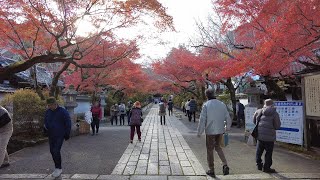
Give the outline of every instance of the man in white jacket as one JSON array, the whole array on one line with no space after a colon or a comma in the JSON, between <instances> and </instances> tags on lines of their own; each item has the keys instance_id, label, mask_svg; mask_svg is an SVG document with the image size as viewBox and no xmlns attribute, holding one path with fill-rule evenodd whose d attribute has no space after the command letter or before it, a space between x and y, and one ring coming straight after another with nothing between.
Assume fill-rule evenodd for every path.
<instances>
[{"instance_id":1,"label":"man in white jacket","mask_svg":"<svg viewBox=\"0 0 320 180\"><path fill-rule=\"evenodd\" d=\"M231 124L232 122L229 113L225 104L215 98L214 91L213 89L208 89L205 91L208 101L204 103L201 111L199 125L198 123L198 128L197 132L198 138L205 131L206 136L207 158L209 169L207 172L208 176L215 177L214 164L214 159L213 150L216 150L223 164L223 174L225 175L229 174L229 168L225 157L221 147L220 148L220 143L221 137L226 130L230 130ZM226 123L226 128L225 126Z\"/></svg>"}]
</instances>

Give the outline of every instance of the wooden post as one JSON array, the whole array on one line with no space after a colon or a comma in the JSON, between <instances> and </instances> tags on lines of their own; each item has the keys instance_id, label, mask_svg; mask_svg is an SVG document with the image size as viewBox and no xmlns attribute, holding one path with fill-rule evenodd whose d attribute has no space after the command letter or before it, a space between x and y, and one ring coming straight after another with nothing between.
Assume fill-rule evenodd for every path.
<instances>
[{"instance_id":1,"label":"wooden post","mask_svg":"<svg viewBox=\"0 0 320 180\"><path fill-rule=\"evenodd\" d=\"M310 146L309 131L309 121L307 117L306 116L306 103L305 86L305 80L304 78L306 77L302 77L301 82L302 88L301 86L302 90L303 107L303 119L304 133L303 131L304 137L304 143L303 143L305 148L308 150L310 150Z\"/></svg>"}]
</instances>

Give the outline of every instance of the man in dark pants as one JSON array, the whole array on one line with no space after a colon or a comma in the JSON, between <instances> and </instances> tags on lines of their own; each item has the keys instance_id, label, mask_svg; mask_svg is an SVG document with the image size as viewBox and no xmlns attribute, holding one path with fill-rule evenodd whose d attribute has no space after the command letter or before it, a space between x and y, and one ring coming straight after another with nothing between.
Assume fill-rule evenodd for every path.
<instances>
[{"instance_id":1,"label":"man in dark pants","mask_svg":"<svg viewBox=\"0 0 320 180\"><path fill-rule=\"evenodd\" d=\"M204 131L206 135L207 160L209 169L206 173L211 177L215 177L214 160L214 156L213 152L216 151L221 160L223 165L222 169L224 175L229 175L229 167L226 159L222 149L220 145L221 138L225 131L229 131L232 123L227 107L224 103L216 99L213 89L207 89L205 92L208 100L203 104L200 116L197 132L199 138Z\"/></svg>"},{"instance_id":2,"label":"man in dark pants","mask_svg":"<svg viewBox=\"0 0 320 180\"><path fill-rule=\"evenodd\" d=\"M273 104L273 102L271 99L267 99L264 103L264 107L263 108L256 111L253 118L254 124L258 124L258 131L256 157L256 161L257 169L267 173L276 173L275 169L271 169L272 161L272 156L274 144L274 142L276 139L276 130L280 129L281 124L280 120L279 115L276 111L276 109ZM265 162L263 165L261 157L265 149L266 153L265 154Z\"/></svg>"},{"instance_id":3,"label":"man in dark pants","mask_svg":"<svg viewBox=\"0 0 320 180\"><path fill-rule=\"evenodd\" d=\"M169 98L168 107L169 116L173 114L173 101L170 99Z\"/></svg>"},{"instance_id":4,"label":"man in dark pants","mask_svg":"<svg viewBox=\"0 0 320 180\"><path fill-rule=\"evenodd\" d=\"M69 114L67 110L59 106L58 105L54 97L51 97L47 99L47 104L48 108L45 114L45 123L44 127L46 132L47 132L49 138L50 152L52 156L55 165L55 169L53 173L52 172L52 177L56 177L55 178L60 176L62 172L61 159L61 153L60 153L62 145L64 140L68 140L70 136L71 126L71 120Z\"/></svg>"},{"instance_id":5,"label":"man in dark pants","mask_svg":"<svg viewBox=\"0 0 320 180\"><path fill-rule=\"evenodd\" d=\"M237 100L236 108L237 120L237 127L240 128L241 128L241 125L244 124L245 116L244 112L245 108L243 104L239 102L241 101Z\"/></svg>"},{"instance_id":6,"label":"man in dark pants","mask_svg":"<svg viewBox=\"0 0 320 180\"><path fill-rule=\"evenodd\" d=\"M193 98L195 97L192 97L189 103L190 108L189 113L189 121L193 120L192 119L192 115L195 123L196 122L196 118L197 104L195 99Z\"/></svg>"}]
</instances>

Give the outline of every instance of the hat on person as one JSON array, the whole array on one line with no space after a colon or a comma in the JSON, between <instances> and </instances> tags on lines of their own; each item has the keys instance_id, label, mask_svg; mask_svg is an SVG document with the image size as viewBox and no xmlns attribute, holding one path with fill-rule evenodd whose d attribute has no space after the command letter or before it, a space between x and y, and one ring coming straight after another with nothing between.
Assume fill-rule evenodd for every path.
<instances>
[{"instance_id":1,"label":"hat on person","mask_svg":"<svg viewBox=\"0 0 320 180\"><path fill-rule=\"evenodd\" d=\"M266 106L272 106L274 104L272 99L266 99L264 102L264 106L268 107Z\"/></svg>"},{"instance_id":2,"label":"hat on person","mask_svg":"<svg viewBox=\"0 0 320 180\"><path fill-rule=\"evenodd\" d=\"M47 104L56 104L57 102L55 98L54 97L50 97L46 100Z\"/></svg>"},{"instance_id":3,"label":"hat on person","mask_svg":"<svg viewBox=\"0 0 320 180\"><path fill-rule=\"evenodd\" d=\"M134 103L134 107L141 108L141 103L138 101L137 101Z\"/></svg>"}]
</instances>

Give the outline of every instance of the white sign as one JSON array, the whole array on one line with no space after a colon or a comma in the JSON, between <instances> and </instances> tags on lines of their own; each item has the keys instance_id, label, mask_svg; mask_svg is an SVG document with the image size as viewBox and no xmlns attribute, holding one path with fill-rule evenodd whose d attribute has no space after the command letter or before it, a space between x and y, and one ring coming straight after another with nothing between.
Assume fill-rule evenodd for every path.
<instances>
[{"instance_id":1,"label":"white sign","mask_svg":"<svg viewBox=\"0 0 320 180\"><path fill-rule=\"evenodd\" d=\"M256 107L245 107L245 130L250 132L251 133L255 126L255 124L253 122L253 116L257 109Z\"/></svg>"},{"instance_id":2,"label":"white sign","mask_svg":"<svg viewBox=\"0 0 320 180\"><path fill-rule=\"evenodd\" d=\"M313 116L320 117L320 75L312 75L314 76L309 76L305 77L305 90L306 108L306 115L309 116Z\"/></svg>"},{"instance_id":3,"label":"white sign","mask_svg":"<svg viewBox=\"0 0 320 180\"><path fill-rule=\"evenodd\" d=\"M275 105L279 114L281 123L281 129L276 131L276 140L282 142L301 145L303 144L303 104L302 102L292 101L277 101L276 100Z\"/></svg>"}]
</instances>

